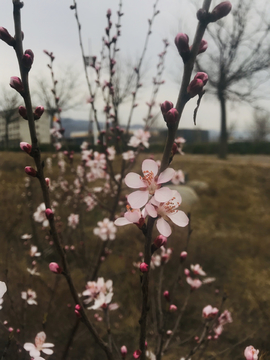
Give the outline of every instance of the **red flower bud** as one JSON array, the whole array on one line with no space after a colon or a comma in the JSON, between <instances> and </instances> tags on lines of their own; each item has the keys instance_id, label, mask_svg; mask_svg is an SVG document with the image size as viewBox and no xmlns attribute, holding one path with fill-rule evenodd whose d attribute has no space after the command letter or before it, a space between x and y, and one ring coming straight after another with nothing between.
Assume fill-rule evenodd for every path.
<instances>
[{"instance_id":1,"label":"red flower bud","mask_svg":"<svg viewBox=\"0 0 270 360\"><path fill-rule=\"evenodd\" d=\"M23 95L24 89L21 79L18 77L11 77L10 82L10 86L13 88L22 95Z\"/></svg>"},{"instance_id":2,"label":"red flower bud","mask_svg":"<svg viewBox=\"0 0 270 360\"><path fill-rule=\"evenodd\" d=\"M173 108L173 103L169 101L164 101L161 105L161 111L163 115L164 116L167 112Z\"/></svg>"},{"instance_id":3,"label":"red flower bud","mask_svg":"<svg viewBox=\"0 0 270 360\"><path fill-rule=\"evenodd\" d=\"M32 149L32 146L26 142L20 142L20 146L21 150L25 151L27 154L30 154Z\"/></svg>"},{"instance_id":4,"label":"red flower bud","mask_svg":"<svg viewBox=\"0 0 270 360\"><path fill-rule=\"evenodd\" d=\"M139 349L135 351L134 350L133 357L135 359L139 359L141 355L142 351Z\"/></svg>"},{"instance_id":5,"label":"red flower bud","mask_svg":"<svg viewBox=\"0 0 270 360\"><path fill-rule=\"evenodd\" d=\"M189 43L189 39L188 35L183 33L180 33L176 35L175 40L175 44L177 48L179 53L182 57L185 56L190 53Z\"/></svg>"},{"instance_id":6,"label":"red flower bud","mask_svg":"<svg viewBox=\"0 0 270 360\"><path fill-rule=\"evenodd\" d=\"M78 303L75 307L75 313L78 318L81 318L81 312L80 314L81 307Z\"/></svg>"},{"instance_id":7,"label":"red flower bud","mask_svg":"<svg viewBox=\"0 0 270 360\"><path fill-rule=\"evenodd\" d=\"M202 90L204 85L206 84L208 80L208 76L206 73L202 72L198 72L190 83L187 89L187 91L191 98L201 93Z\"/></svg>"},{"instance_id":8,"label":"red flower bud","mask_svg":"<svg viewBox=\"0 0 270 360\"><path fill-rule=\"evenodd\" d=\"M52 261L49 265L49 267L50 271L57 274L61 274L63 270L62 269L57 263L53 262Z\"/></svg>"},{"instance_id":9,"label":"red flower bud","mask_svg":"<svg viewBox=\"0 0 270 360\"><path fill-rule=\"evenodd\" d=\"M187 256L187 252L186 251L182 251L180 255L180 261L181 263L184 262Z\"/></svg>"},{"instance_id":10,"label":"red flower bud","mask_svg":"<svg viewBox=\"0 0 270 360\"><path fill-rule=\"evenodd\" d=\"M194 79L201 79L203 81L203 85L207 85L206 84L208 80L208 75L206 73L202 72L198 72L195 76Z\"/></svg>"},{"instance_id":11,"label":"red flower bud","mask_svg":"<svg viewBox=\"0 0 270 360\"><path fill-rule=\"evenodd\" d=\"M169 291L164 291L163 295L165 299L166 299L169 303L170 299Z\"/></svg>"},{"instance_id":12,"label":"red flower bud","mask_svg":"<svg viewBox=\"0 0 270 360\"><path fill-rule=\"evenodd\" d=\"M43 106L40 106L36 107L36 108L34 112L34 119L36 120L40 119L40 118L44 112L44 108Z\"/></svg>"},{"instance_id":13,"label":"red flower bud","mask_svg":"<svg viewBox=\"0 0 270 360\"><path fill-rule=\"evenodd\" d=\"M202 39L200 45L198 52L198 54L205 52L207 50L208 44L206 40Z\"/></svg>"},{"instance_id":14,"label":"red flower bud","mask_svg":"<svg viewBox=\"0 0 270 360\"><path fill-rule=\"evenodd\" d=\"M232 5L229 1L225 1L221 3L214 8L211 14L212 15L211 20L214 22L226 16L230 13L232 6Z\"/></svg>"},{"instance_id":15,"label":"red flower bud","mask_svg":"<svg viewBox=\"0 0 270 360\"><path fill-rule=\"evenodd\" d=\"M140 271L144 273L147 272L148 272L148 270L149 266L145 263L144 262L140 264Z\"/></svg>"},{"instance_id":16,"label":"red flower bud","mask_svg":"<svg viewBox=\"0 0 270 360\"><path fill-rule=\"evenodd\" d=\"M7 43L8 45L13 46L15 45L15 41L14 37L11 36L6 28L2 27L0 27L0 39Z\"/></svg>"},{"instance_id":17,"label":"red flower bud","mask_svg":"<svg viewBox=\"0 0 270 360\"><path fill-rule=\"evenodd\" d=\"M54 218L54 214L53 211L49 208L48 207L45 211L45 214L48 220L52 220Z\"/></svg>"},{"instance_id":18,"label":"red flower bud","mask_svg":"<svg viewBox=\"0 0 270 360\"><path fill-rule=\"evenodd\" d=\"M167 242L167 237L163 236L164 235L159 235L159 237L158 235L154 241L155 246L158 248L160 248L162 246L166 246Z\"/></svg>"},{"instance_id":19,"label":"red flower bud","mask_svg":"<svg viewBox=\"0 0 270 360\"><path fill-rule=\"evenodd\" d=\"M37 176L37 171L33 168L30 166L26 166L25 169L25 173L30 176L35 177Z\"/></svg>"},{"instance_id":20,"label":"red flower bud","mask_svg":"<svg viewBox=\"0 0 270 360\"><path fill-rule=\"evenodd\" d=\"M34 52L33 54L32 50L28 49L29 50L26 50L23 56L22 61L22 62L24 66L28 71L30 70L33 63L34 57Z\"/></svg>"},{"instance_id":21,"label":"red flower bud","mask_svg":"<svg viewBox=\"0 0 270 360\"><path fill-rule=\"evenodd\" d=\"M122 346L120 350L122 358L125 359L125 358L127 354L127 348L124 344L124 346Z\"/></svg>"},{"instance_id":22,"label":"red flower bud","mask_svg":"<svg viewBox=\"0 0 270 360\"><path fill-rule=\"evenodd\" d=\"M170 312L174 312L177 311L177 307L176 306L172 304L171 306L170 304L170 309L169 307Z\"/></svg>"},{"instance_id":23,"label":"red flower bud","mask_svg":"<svg viewBox=\"0 0 270 360\"><path fill-rule=\"evenodd\" d=\"M25 107L24 106L20 106L18 110L19 114L26 120L28 120L27 113L27 111Z\"/></svg>"},{"instance_id":24,"label":"red flower bud","mask_svg":"<svg viewBox=\"0 0 270 360\"><path fill-rule=\"evenodd\" d=\"M173 108L169 110L164 117L164 118L168 125L172 125L176 123L179 117L179 113L178 113L177 109Z\"/></svg>"}]
</instances>

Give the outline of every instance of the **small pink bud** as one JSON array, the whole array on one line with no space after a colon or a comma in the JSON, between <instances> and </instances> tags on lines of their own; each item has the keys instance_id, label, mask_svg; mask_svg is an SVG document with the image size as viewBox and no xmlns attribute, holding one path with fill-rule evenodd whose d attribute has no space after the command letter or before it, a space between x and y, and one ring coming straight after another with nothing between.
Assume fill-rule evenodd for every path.
<instances>
[{"instance_id":1,"label":"small pink bud","mask_svg":"<svg viewBox=\"0 0 270 360\"><path fill-rule=\"evenodd\" d=\"M26 50L23 56L22 61L22 62L24 66L27 70L30 70L33 63L34 57L34 52L33 54L32 50L28 49L29 50Z\"/></svg>"},{"instance_id":2,"label":"small pink bud","mask_svg":"<svg viewBox=\"0 0 270 360\"><path fill-rule=\"evenodd\" d=\"M15 41L14 37L11 36L6 28L2 27L0 27L0 39L8 44L8 45L13 46L15 45Z\"/></svg>"},{"instance_id":3,"label":"small pink bud","mask_svg":"<svg viewBox=\"0 0 270 360\"><path fill-rule=\"evenodd\" d=\"M164 117L164 118L168 125L171 125L176 123L179 117L179 113L178 113L177 109L173 108L169 110Z\"/></svg>"},{"instance_id":4,"label":"small pink bud","mask_svg":"<svg viewBox=\"0 0 270 360\"><path fill-rule=\"evenodd\" d=\"M199 94L202 90L204 85L203 86L203 81L199 79L195 79L191 81L187 89L187 93L189 94L191 98Z\"/></svg>"},{"instance_id":5,"label":"small pink bud","mask_svg":"<svg viewBox=\"0 0 270 360\"><path fill-rule=\"evenodd\" d=\"M200 45L198 52L198 54L200 54L206 51L208 46L208 44L206 40L202 39Z\"/></svg>"},{"instance_id":6,"label":"small pink bud","mask_svg":"<svg viewBox=\"0 0 270 360\"><path fill-rule=\"evenodd\" d=\"M62 273L62 269L57 263L53 262L52 261L49 265L49 267L50 271L57 274L61 274Z\"/></svg>"},{"instance_id":7,"label":"small pink bud","mask_svg":"<svg viewBox=\"0 0 270 360\"><path fill-rule=\"evenodd\" d=\"M173 108L173 103L169 101L164 101L161 105L161 111L164 117L165 114L167 114L167 112Z\"/></svg>"},{"instance_id":8,"label":"small pink bud","mask_svg":"<svg viewBox=\"0 0 270 360\"><path fill-rule=\"evenodd\" d=\"M25 107L23 106L19 106L19 107L18 111L21 116L26 120L28 120L27 113L27 111Z\"/></svg>"},{"instance_id":9,"label":"small pink bud","mask_svg":"<svg viewBox=\"0 0 270 360\"><path fill-rule=\"evenodd\" d=\"M53 211L49 208L48 207L45 211L45 214L48 220L52 220L54 218L54 214Z\"/></svg>"},{"instance_id":10,"label":"small pink bud","mask_svg":"<svg viewBox=\"0 0 270 360\"><path fill-rule=\"evenodd\" d=\"M147 264L143 262L143 263L140 264L140 271L144 273L147 272L148 272L148 265Z\"/></svg>"},{"instance_id":11,"label":"small pink bud","mask_svg":"<svg viewBox=\"0 0 270 360\"><path fill-rule=\"evenodd\" d=\"M145 348L147 349L148 344L146 340L145 343Z\"/></svg>"},{"instance_id":12,"label":"small pink bud","mask_svg":"<svg viewBox=\"0 0 270 360\"><path fill-rule=\"evenodd\" d=\"M50 185L50 178L45 178L45 181L48 188Z\"/></svg>"},{"instance_id":13,"label":"small pink bud","mask_svg":"<svg viewBox=\"0 0 270 360\"><path fill-rule=\"evenodd\" d=\"M232 5L229 1L225 1L221 3L214 8L211 14L212 15L212 19L211 19L213 22L218 20L226 16L230 13L232 6Z\"/></svg>"},{"instance_id":14,"label":"small pink bud","mask_svg":"<svg viewBox=\"0 0 270 360\"><path fill-rule=\"evenodd\" d=\"M203 85L207 85L206 84L208 80L208 75L206 73L202 72L198 72L195 76L194 79L196 79L194 80L199 79L203 81Z\"/></svg>"},{"instance_id":15,"label":"small pink bud","mask_svg":"<svg viewBox=\"0 0 270 360\"><path fill-rule=\"evenodd\" d=\"M20 142L20 146L21 150L25 151L27 154L30 154L32 149L32 146L26 142Z\"/></svg>"},{"instance_id":16,"label":"small pink bud","mask_svg":"<svg viewBox=\"0 0 270 360\"><path fill-rule=\"evenodd\" d=\"M106 15L108 19L110 18L112 13L110 8L109 10L108 8L107 13L107 15Z\"/></svg>"},{"instance_id":17,"label":"small pink bud","mask_svg":"<svg viewBox=\"0 0 270 360\"><path fill-rule=\"evenodd\" d=\"M120 350L122 358L125 359L125 358L127 354L127 348L124 344L124 346L122 346Z\"/></svg>"},{"instance_id":18,"label":"small pink bud","mask_svg":"<svg viewBox=\"0 0 270 360\"><path fill-rule=\"evenodd\" d=\"M142 351L139 349L135 351L134 350L133 357L135 359L139 359L141 355Z\"/></svg>"},{"instance_id":19,"label":"small pink bud","mask_svg":"<svg viewBox=\"0 0 270 360\"><path fill-rule=\"evenodd\" d=\"M187 257L187 252L186 251L182 251L180 255L180 261L181 263L184 262Z\"/></svg>"},{"instance_id":20,"label":"small pink bud","mask_svg":"<svg viewBox=\"0 0 270 360\"><path fill-rule=\"evenodd\" d=\"M188 35L183 33L180 33L176 35L175 40L175 44L181 57L182 57L184 62L188 59L190 52L189 43L189 39Z\"/></svg>"},{"instance_id":21,"label":"small pink bud","mask_svg":"<svg viewBox=\"0 0 270 360\"><path fill-rule=\"evenodd\" d=\"M13 88L22 95L24 91L24 89L21 79L19 77L15 77L15 76L10 78L10 86Z\"/></svg>"},{"instance_id":22,"label":"small pink bud","mask_svg":"<svg viewBox=\"0 0 270 360\"><path fill-rule=\"evenodd\" d=\"M36 120L40 119L40 118L44 112L44 108L43 106L40 106L36 107L36 108L34 112L34 119Z\"/></svg>"},{"instance_id":23,"label":"small pink bud","mask_svg":"<svg viewBox=\"0 0 270 360\"><path fill-rule=\"evenodd\" d=\"M170 304L170 309L169 307L170 312L174 312L177 311L177 307L176 306L172 304L171 306Z\"/></svg>"},{"instance_id":24,"label":"small pink bud","mask_svg":"<svg viewBox=\"0 0 270 360\"><path fill-rule=\"evenodd\" d=\"M167 237L163 236L164 235L159 235L159 237L158 235L154 241L154 243L158 250L161 246L166 246L167 242Z\"/></svg>"},{"instance_id":25,"label":"small pink bud","mask_svg":"<svg viewBox=\"0 0 270 360\"><path fill-rule=\"evenodd\" d=\"M26 166L25 169L25 173L30 176L35 177L37 176L37 171L33 168L30 166Z\"/></svg>"},{"instance_id":26,"label":"small pink bud","mask_svg":"<svg viewBox=\"0 0 270 360\"><path fill-rule=\"evenodd\" d=\"M8 330L10 333L14 331L15 330L11 327L9 327Z\"/></svg>"},{"instance_id":27,"label":"small pink bud","mask_svg":"<svg viewBox=\"0 0 270 360\"><path fill-rule=\"evenodd\" d=\"M169 336L172 335L172 330L167 330L166 334Z\"/></svg>"},{"instance_id":28,"label":"small pink bud","mask_svg":"<svg viewBox=\"0 0 270 360\"><path fill-rule=\"evenodd\" d=\"M195 336L194 339L196 342L200 339L199 338L198 336Z\"/></svg>"},{"instance_id":29,"label":"small pink bud","mask_svg":"<svg viewBox=\"0 0 270 360\"><path fill-rule=\"evenodd\" d=\"M81 315L80 310L81 312L81 307L78 303L75 307L75 313L78 318L81 318Z\"/></svg>"},{"instance_id":30,"label":"small pink bud","mask_svg":"<svg viewBox=\"0 0 270 360\"><path fill-rule=\"evenodd\" d=\"M184 272L186 276L190 276L190 271L187 269L185 269Z\"/></svg>"},{"instance_id":31,"label":"small pink bud","mask_svg":"<svg viewBox=\"0 0 270 360\"><path fill-rule=\"evenodd\" d=\"M7 323L9 322L5 320L3 323L5 325L9 324Z\"/></svg>"},{"instance_id":32,"label":"small pink bud","mask_svg":"<svg viewBox=\"0 0 270 360\"><path fill-rule=\"evenodd\" d=\"M22 331L19 329L20 328L16 329L16 333L18 334Z\"/></svg>"},{"instance_id":33,"label":"small pink bud","mask_svg":"<svg viewBox=\"0 0 270 360\"><path fill-rule=\"evenodd\" d=\"M167 291L164 291L163 295L166 300L169 301L170 301L170 296L169 291L165 290Z\"/></svg>"}]
</instances>

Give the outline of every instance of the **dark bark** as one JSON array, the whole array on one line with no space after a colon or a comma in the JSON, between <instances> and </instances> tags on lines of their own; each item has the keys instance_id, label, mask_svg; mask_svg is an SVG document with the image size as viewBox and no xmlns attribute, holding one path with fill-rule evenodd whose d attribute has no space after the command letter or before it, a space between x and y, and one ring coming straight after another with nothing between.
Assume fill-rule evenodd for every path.
<instances>
[{"instance_id":1,"label":"dark bark","mask_svg":"<svg viewBox=\"0 0 270 360\"><path fill-rule=\"evenodd\" d=\"M227 142L228 138L227 129L227 123L226 104L226 99L223 92L219 92L218 97L220 102L221 110L221 125L220 138L219 149L219 153L218 155L220 159L226 159L227 157L228 147Z\"/></svg>"}]
</instances>

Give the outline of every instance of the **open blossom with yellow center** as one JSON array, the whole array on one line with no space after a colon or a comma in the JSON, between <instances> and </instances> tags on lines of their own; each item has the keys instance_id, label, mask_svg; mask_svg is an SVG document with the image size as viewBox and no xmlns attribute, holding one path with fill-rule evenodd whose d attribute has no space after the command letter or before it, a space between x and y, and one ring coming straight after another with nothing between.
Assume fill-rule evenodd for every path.
<instances>
[{"instance_id":1,"label":"open blossom with yellow center","mask_svg":"<svg viewBox=\"0 0 270 360\"><path fill-rule=\"evenodd\" d=\"M148 201L150 194L158 202L167 202L172 196L172 190L166 187L161 187L161 184L165 183L171 180L175 172L173 168L168 168L157 176L158 172L158 165L155 161L150 159L143 160L142 167L143 177L138 174L132 172L126 175L125 182L128 187L140 190L134 192L128 195L127 199L132 208L138 209L144 206Z\"/></svg>"},{"instance_id":2,"label":"open blossom with yellow center","mask_svg":"<svg viewBox=\"0 0 270 360\"><path fill-rule=\"evenodd\" d=\"M180 205L182 200L180 194L176 190L172 190L172 197L168 201L164 202L157 202L154 197L150 201L145 208L147 212L150 216L154 218L158 217L157 224L157 228L160 234L167 237L171 235L171 228L167 221L171 220L175 224L181 227L185 227L188 224L189 220L187 216L183 211L177 210Z\"/></svg>"}]
</instances>

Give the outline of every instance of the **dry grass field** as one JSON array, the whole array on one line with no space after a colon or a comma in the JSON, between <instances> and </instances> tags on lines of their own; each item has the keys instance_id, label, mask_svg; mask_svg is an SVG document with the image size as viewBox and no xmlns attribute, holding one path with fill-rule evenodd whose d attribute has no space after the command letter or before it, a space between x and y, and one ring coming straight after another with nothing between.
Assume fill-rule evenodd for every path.
<instances>
[{"instance_id":1,"label":"dry grass field","mask_svg":"<svg viewBox=\"0 0 270 360\"><path fill-rule=\"evenodd\" d=\"M212 359L243 359L244 348L251 344L264 354L264 359L270 359L270 193L270 156L230 156L227 161L222 161L213 156L186 155L176 156L172 164L175 170L182 169L188 176L189 180L199 180L208 183L208 189L199 194L199 201L191 210L191 227L193 231L188 246L188 257L184 266L200 263L208 276L215 277L216 281L210 285L205 285L192 294L176 337L178 343L174 343L164 357L165 360L177 360L188 353L189 349L195 344L193 339L202 323L201 312L203 307L209 304L219 307L224 292L227 296L224 306L232 313L233 323L227 325L221 337L216 341L211 341L205 351L195 355L195 360ZM0 184L1 212L0 221L1 231L0 280L7 282L9 292L4 297L3 308L0 313L0 321L9 320L10 326L24 330L17 337L18 343L33 342L36 333L45 329L48 336L48 341L56 343L55 354L49 357L50 360L61 359L70 333L76 321L73 311L68 308L67 304L72 303L64 279L54 277L48 270L48 262L57 260L52 247L45 238L45 233L38 226L37 231L42 258L37 261L41 276L30 277L25 268L30 267L29 251L20 238L23 233L32 233L31 216L27 201L22 195L24 191L24 166L32 165L29 157L21 153L1 153L0 164ZM121 307L112 314L112 330L117 344L121 345L126 344L130 352L128 359L131 359L131 352L137 348L138 324L140 301L139 273L134 271L133 262L138 260L138 253L143 250L143 236L136 227L128 227L119 228L113 247L113 252L100 268L100 275L114 280L114 299ZM59 200L59 210L69 242L74 243L77 250L81 235L85 237L86 247L86 261L81 260L80 250L68 255L78 291L82 291L87 280L87 271L83 270L85 265L91 267L91 260L99 245L98 241L92 235L96 222L106 215L100 210L85 214L84 219L84 233L70 232L65 228L66 218L70 212ZM82 324L76 334L68 359L102 359L105 357L96 348ZM174 231L169 244L174 250L173 257L165 268L166 287L174 280L180 252L186 247L187 228ZM19 293L30 286L37 291L39 307L25 307ZM176 300L179 309L183 303L188 287L185 281L179 282L179 293ZM37 183L34 178L32 182L33 205L34 209L40 204L41 198ZM16 342L12 342L7 359L24 359L23 355L16 355ZM0 342L1 350L7 344L8 334L3 329ZM153 346L155 338L151 328L148 335L149 347ZM97 329L106 336L102 323L97 323ZM139 171L143 154L137 161L135 170ZM168 319L168 330L173 326L173 315ZM179 342L190 337L193 338L180 347ZM153 273L153 279L157 276L157 268ZM89 316L93 319L94 312L89 311ZM161 158L156 154L155 159Z\"/></svg>"}]
</instances>

